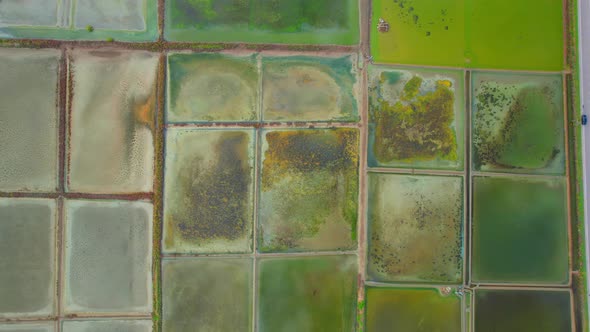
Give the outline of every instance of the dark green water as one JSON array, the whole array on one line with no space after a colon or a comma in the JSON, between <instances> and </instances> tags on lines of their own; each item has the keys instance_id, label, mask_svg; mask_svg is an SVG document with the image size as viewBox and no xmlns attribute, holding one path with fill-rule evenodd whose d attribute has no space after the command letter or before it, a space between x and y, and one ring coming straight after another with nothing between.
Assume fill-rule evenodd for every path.
<instances>
[{"instance_id":1,"label":"dark green water","mask_svg":"<svg viewBox=\"0 0 590 332\"><path fill-rule=\"evenodd\" d=\"M518 291L496 290L478 290L475 294L475 332L572 332L570 295L568 291Z\"/></svg>"},{"instance_id":2,"label":"dark green water","mask_svg":"<svg viewBox=\"0 0 590 332\"><path fill-rule=\"evenodd\" d=\"M564 179L554 179L542 180L536 179L476 177L474 181L473 226L473 251L472 278L474 282L494 283L503 282L511 283L564 284L568 282L568 237L567 233L565 183Z\"/></svg>"}]
</instances>

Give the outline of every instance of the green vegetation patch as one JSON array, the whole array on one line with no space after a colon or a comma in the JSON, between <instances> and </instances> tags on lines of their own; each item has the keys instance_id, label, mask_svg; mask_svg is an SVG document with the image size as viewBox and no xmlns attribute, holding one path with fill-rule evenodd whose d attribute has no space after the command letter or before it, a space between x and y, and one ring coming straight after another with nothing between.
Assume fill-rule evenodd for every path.
<instances>
[{"instance_id":1,"label":"green vegetation patch","mask_svg":"<svg viewBox=\"0 0 590 332\"><path fill-rule=\"evenodd\" d=\"M55 265L56 230L57 218L56 204L54 200L38 199L0 199L0 249L2 253L0 260L0 318L42 316L51 316L55 312L54 303L56 295L55 284L57 269Z\"/></svg>"},{"instance_id":2,"label":"green vegetation patch","mask_svg":"<svg viewBox=\"0 0 590 332\"><path fill-rule=\"evenodd\" d=\"M262 332L271 331L334 331L353 332L355 325L357 294L357 256L341 255L343 256L327 256L287 258L263 258L257 261L259 279L257 292L258 296L257 321L258 330Z\"/></svg>"},{"instance_id":3,"label":"green vegetation patch","mask_svg":"<svg viewBox=\"0 0 590 332\"><path fill-rule=\"evenodd\" d=\"M370 67L369 106L370 128L368 159L370 167L399 167L453 169L462 169L464 162L464 128L463 80L461 72L428 70L412 71L401 69L390 69L386 67Z\"/></svg>"},{"instance_id":4,"label":"green vegetation patch","mask_svg":"<svg viewBox=\"0 0 590 332\"><path fill-rule=\"evenodd\" d=\"M563 2L551 0L522 0L518 1L504 0L485 1L477 0L464 0L469 4L466 13L467 22L465 33L468 45L466 55L467 65L476 68L494 68L528 70L560 70L564 68L564 33Z\"/></svg>"},{"instance_id":5,"label":"green vegetation patch","mask_svg":"<svg viewBox=\"0 0 590 332\"><path fill-rule=\"evenodd\" d=\"M262 61L263 79L263 116L265 121L359 121L357 95L358 72L355 54L333 58L300 56L286 57L264 57Z\"/></svg>"},{"instance_id":6,"label":"green vegetation patch","mask_svg":"<svg viewBox=\"0 0 590 332\"><path fill-rule=\"evenodd\" d=\"M564 122L562 83L561 75L535 75L495 73L477 73L473 74L473 161L475 170L506 172L554 174L563 174L565 169Z\"/></svg>"},{"instance_id":7,"label":"green vegetation patch","mask_svg":"<svg viewBox=\"0 0 590 332\"><path fill-rule=\"evenodd\" d=\"M472 280L476 283L558 284L563 285L568 283L569 279L567 214L566 205L566 186L564 179L495 178L489 177L475 177L473 185L474 198L472 233L473 237Z\"/></svg>"},{"instance_id":8,"label":"green vegetation patch","mask_svg":"<svg viewBox=\"0 0 590 332\"><path fill-rule=\"evenodd\" d=\"M465 19L464 15L465 7L465 0L372 0L371 38L371 52L376 62L387 63L431 65L463 66L465 60ZM378 26L380 18L389 24L389 32L379 32Z\"/></svg>"},{"instance_id":9,"label":"green vegetation patch","mask_svg":"<svg viewBox=\"0 0 590 332\"><path fill-rule=\"evenodd\" d=\"M560 331L567 332L572 331L571 310L571 296L569 290L558 291L552 290L498 290L480 289L475 291L475 331L482 332L508 331L531 332L551 332Z\"/></svg>"},{"instance_id":10,"label":"green vegetation patch","mask_svg":"<svg viewBox=\"0 0 590 332\"><path fill-rule=\"evenodd\" d=\"M252 238L254 183L254 155L255 135L254 130L205 130L169 129L167 133L165 186L164 201L164 230L163 243L165 252L200 252L204 253L221 252L250 252L252 248Z\"/></svg>"},{"instance_id":11,"label":"green vegetation patch","mask_svg":"<svg viewBox=\"0 0 590 332\"><path fill-rule=\"evenodd\" d=\"M359 42L359 6L356 0L172 0L166 2L166 22L165 36L167 40L213 42L283 43L352 45Z\"/></svg>"},{"instance_id":12,"label":"green vegetation patch","mask_svg":"<svg viewBox=\"0 0 590 332\"><path fill-rule=\"evenodd\" d=\"M442 0L434 2L430 0L374 0L372 4L371 27L371 52L377 62L384 63L428 65L481 68L515 69L526 70L560 70L564 68L564 49L563 2L548 0L527 0L515 2L510 0L484 1L478 0ZM381 18L386 23L379 23Z\"/></svg>"},{"instance_id":13,"label":"green vegetation patch","mask_svg":"<svg viewBox=\"0 0 590 332\"><path fill-rule=\"evenodd\" d=\"M168 93L167 122L171 123L188 122L229 121L258 121L259 98L258 96L259 82L256 54L241 56L234 56L223 54L201 53L199 54L173 54L168 57Z\"/></svg>"},{"instance_id":14,"label":"green vegetation patch","mask_svg":"<svg viewBox=\"0 0 590 332\"><path fill-rule=\"evenodd\" d=\"M451 293L443 296L438 289L416 288L385 288L367 287L366 292L366 330L373 332L403 331L408 332L455 332L462 331L461 298Z\"/></svg>"},{"instance_id":15,"label":"green vegetation patch","mask_svg":"<svg viewBox=\"0 0 590 332\"><path fill-rule=\"evenodd\" d=\"M355 129L304 129L300 130L284 130L262 131L262 168L259 211L259 230L258 234L259 250L265 252L335 250L356 248L356 231L358 200L358 158L359 132Z\"/></svg>"},{"instance_id":16,"label":"green vegetation patch","mask_svg":"<svg viewBox=\"0 0 590 332\"><path fill-rule=\"evenodd\" d=\"M463 231L463 180L459 177L413 176L369 173L368 224L369 243L368 256L368 277L376 281L455 283L461 283L463 271L462 239Z\"/></svg>"},{"instance_id":17,"label":"green vegetation patch","mask_svg":"<svg viewBox=\"0 0 590 332\"><path fill-rule=\"evenodd\" d=\"M252 323L252 285L252 260L248 258L243 259L223 258L206 258L194 259L185 259L163 260L163 331L176 332L199 330L206 331L251 331Z\"/></svg>"}]
</instances>

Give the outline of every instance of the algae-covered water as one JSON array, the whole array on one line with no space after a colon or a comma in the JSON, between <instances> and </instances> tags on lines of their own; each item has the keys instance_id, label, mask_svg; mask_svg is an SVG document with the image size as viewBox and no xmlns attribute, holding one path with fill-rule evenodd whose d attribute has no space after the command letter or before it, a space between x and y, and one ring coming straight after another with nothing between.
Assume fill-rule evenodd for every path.
<instances>
[{"instance_id":1,"label":"algae-covered water","mask_svg":"<svg viewBox=\"0 0 590 332\"><path fill-rule=\"evenodd\" d=\"M546 74L542 75L475 72L472 76L472 112L473 166L475 170L518 173L565 174L564 116L561 74Z\"/></svg>"},{"instance_id":2,"label":"algae-covered water","mask_svg":"<svg viewBox=\"0 0 590 332\"><path fill-rule=\"evenodd\" d=\"M472 234L473 238L472 259L472 279L474 283L565 284L569 281L569 264L565 181L560 179L496 178L488 177L475 177L473 185L473 209Z\"/></svg>"},{"instance_id":3,"label":"algae-covered water","mask_svg":"<svg viewBox=\"0 0 590 332\"><path fill-rule=\"evenodd\" d=\"M573 331L572 327L570 290L499 290L483 289L475 291L475 331L480 332L512 331L525 332L569 332Z\"/></svg>"},{"instance_id":4,"label":"algae-covered water","mask_svg":"<svg viewBox=\"0 0 590 332\"><path fill-rule=\"evenodd\" d=\"M463 178L457 177L418 176L369 173L368 239L369 243L368 258L368 276L371 280L390 282L416 282L461 283L463 271Z\"/></svg>"},{"instance_id":5,"label":"algae-covered water","mask_svg":"<svg viewBox=\"0 0 590 332\"><path fill-rule=\"evenodd\" d=\"M165 35L166 39L180 41L225 42L320 44L353 45L359 42L359 6L356 0L276 0L272 1L262 0L206 0L202 1L188 0L166 0L166 24Z\"/></svg>"},{"instance_id":6,"label":"algae-covered water","mask_svg":"<svg viewBox=\"0 0 590 332\"><path fill-rule=\"evenodd\" d=\"M257 320L258 331L264 332L285 331L354 331L357 294L357 257L352 255L284 258L263 258L258 260L258 297Z\"/></svg>"},{"instance_id":7,"label":"algae-covered water","mask_svg":"<svg viewBox=\"0 0 590 332\"><path fill-rule=\"evenodd\" d=\"M370 167L396 167L463 170L464 160L464 94L463 73L459 71L422 69L418 70L380 66L371 66L369 70L369 131L368 162Z\"/></svg>"},{"instance_id":8,"label":"algae-covered water","mask_svg":"<svg viewBox=\"0 0 590 332\"><path fill-rule=\"evenodd\" d=\"M461 298L452 293L445 296L438 289L430 288L387 288L367 287L366 292L366 331L377 332L401 331L408 332L457 332L462 330Z\"/></svg>"},{"instance_id":9,"label":"algae-covered water","mask_svg":"<svg viewBox=\"0 0 590 332\"><path fill-rule=\"evenodd\" d=\"M164 200L164 225L163 246L165 252L196 252L205 253L252 252L252 235L254 212L254 162L255 131L251 129L238 130L200 129L182 129L176 128L167 130L166 168Z\"/></svg>"}]
</instances>

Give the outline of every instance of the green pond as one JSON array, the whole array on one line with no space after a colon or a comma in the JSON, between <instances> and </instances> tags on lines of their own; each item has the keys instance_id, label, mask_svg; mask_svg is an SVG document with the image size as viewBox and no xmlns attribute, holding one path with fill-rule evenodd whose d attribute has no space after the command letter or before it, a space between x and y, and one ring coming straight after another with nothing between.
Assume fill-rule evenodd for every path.
<instances>
[{"instance_id":1,"label":"green pond","mask_svg":"<svg viewBox=\"0 0 590 332\"><path fill-rule=\"evenodd\" d=\"M207 122L211 121L222 122L247 122L259 120L259 74L256 54L244 55L234 55L215 53L189 54L177 53L168 56L168 76L167 123L192 122Z\"/></svg>"},{"instance_id":2,"label":"green pond","mask_svg":"<svg viewBox=\"0 0 590 332\"><path fill-rule=\"evenodd\" d=\"M298 44L322 44L353 45L359 42L359 6L357 0L189 0L166 0L165 39L176 41L227 42Z\"/></svg>"},{"instance_id":3,"label":"green pond","mask_svg":"<svg viewBox=\"0 0 590 332\"><path fill-rule=\"evenodd\" d=\"M472 100L473 120L472 134L473 140L473 165L476 170L521 173L564 174L565 166L563 90L561 75L517 74L473 72L472 85L473 96Z\"/></svg>"},{"instance_id":4,"label":"green pond","mask_svg":"<svg viewBox=\"0 0 590 332\"><path fill-rule=\"evenodd\" d=\"M350 332L354 331L357 299L357 257L350 255L341 255L337 256L325 256L286 258L263 258L258 260L258 297L257 320L258 332L268 332L282 331L286 332L309 331L335 331Z\"/></svg>"},{"instance_id":5,"label":"green pond","mask_svg":"<svg viewBox=\"0 0 590 332\"><path fill-rule=\"evenodd\" d=\"M462 330L461 298L453 294L452 289L449 295L443 296L438 289L428 288L390 288L366 287L366 332L389 332L393 331L414 332L457 332Z\"/></svg>"},{"instance_id":6,"label":"green pond","mask_svg":"<svg viewBox=\"0 0 590 332\"><path fill-rule=\"evenodd\" d=\"M58 130L57 85L60 51L54 50L0 49L0 119L0 156L0 186L2 191L55 191L57 187L58 149Z\"/></svg>"},{"instance_id":7,"label":"green pond","mask_svg":"<svg viewBox=\"0 0 590 332\"><path fill-rule=\"evenodd\" d=\"M568 242L566 195L566 188L564 179L497 178L487 177L475 177L473 185L472 262L472 282L478 283L557 284L564 285L569 281Z\"/></svg>"},{"instance_id":8,"label":"green pond","mask_svg":"<svg viewBox=\"0 0 590 332\"><path fill-rule=\"evenodd\" d=\"M494 332L498 331L509 332L573 332L571 316L571 299L569 290L554 291L550 290L498 290L480 289L475 292L475 305L474 326L476 332Z\"/></svg>"},{"instance_id":9,"label":"green pond","mask_svg":"<svg viewBox=\"0 0 590 332\"><path fill-rule=\"evenodd\" d=\"M197 330L208 331L251 331L252 323L252 260L248 258L182 258L178 259L165 259L162 264L163 316L163 331L177 332Z\"/></svg>"}]
</instances>

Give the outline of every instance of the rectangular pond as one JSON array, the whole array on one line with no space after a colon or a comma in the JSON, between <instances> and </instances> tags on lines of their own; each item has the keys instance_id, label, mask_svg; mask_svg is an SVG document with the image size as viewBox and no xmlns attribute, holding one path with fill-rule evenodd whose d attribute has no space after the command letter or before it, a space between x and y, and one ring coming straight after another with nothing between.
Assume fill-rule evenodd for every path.
<instances>
[{"instance_id":1,"label":"rectangular pond","mask_svg":"<svg viewBox=\"0 0 590 332\"><path fill-rule=\"evenodd\" d=\"M368 161L369 167L393 167L462 170L464 165L464 143L465 139L464 124L465 113L464 90L464 75L462 71L402 68L379 66L370 66L369 71L369 130Z\"/></svg>"}]
</instances>

